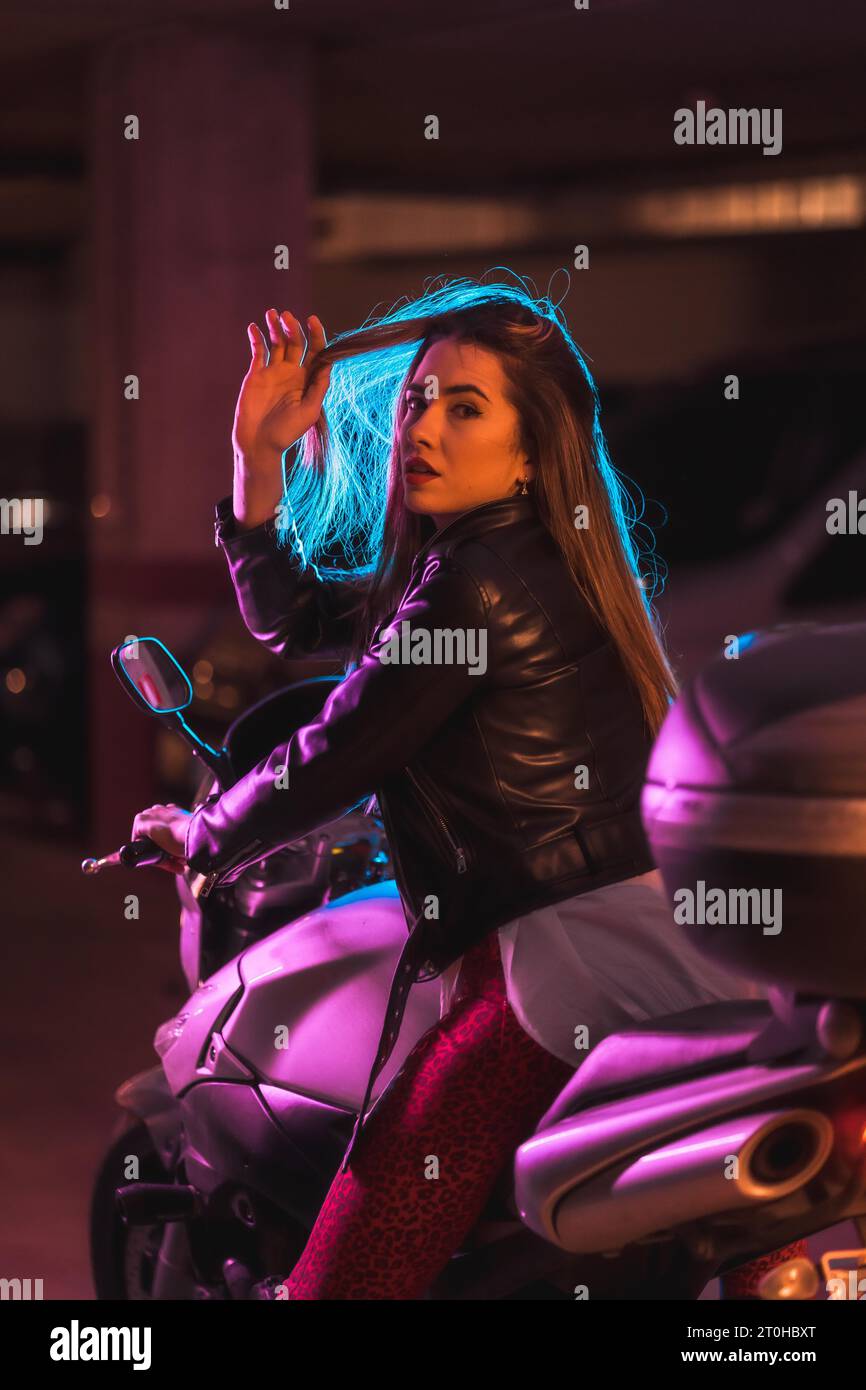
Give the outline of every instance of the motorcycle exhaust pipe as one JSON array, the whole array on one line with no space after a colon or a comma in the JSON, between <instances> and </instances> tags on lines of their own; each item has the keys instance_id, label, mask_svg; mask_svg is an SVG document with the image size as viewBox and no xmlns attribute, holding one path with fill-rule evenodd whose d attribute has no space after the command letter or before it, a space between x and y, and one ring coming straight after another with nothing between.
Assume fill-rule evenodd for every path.
<instances>
[{"instance_id":1,"label":"motorcycle exhaust pipe","mask_svg":"<svg viewBox=\"0 0 866 1390\"><path fill-rule=\"evenodd\" d=\"M122 1220L127 1226L176 1222L197 1214L200 1205L199 1196L195 1188L186 1185L172 1184L134 1183L117 1188L115 1192L115 1202Z\"/></svg>"},{"instance_id":2,"label":"motorcycle exhaust pipe","mask_svg":"<svg viewBox=\"0 0 866 1390\"><path fill-rule=\"evenodd\" d=\"M824 1166L834 1144L834 1128L827 1116L815 1110L796 1109L739 1116L688 1134L568 1190L561 1188L545 1201L544 1222L548 1229L533 1228L571 1253L613 1252L633 1242L719 1213L757 1206L786 1196L802 1187ZM567 1130L556 1135L559 1171L568 1141ZM581 1115L574 1122L579 1132ZM539 1191L539 1174L533 1184Z\"/></svg>"}]
</instances>

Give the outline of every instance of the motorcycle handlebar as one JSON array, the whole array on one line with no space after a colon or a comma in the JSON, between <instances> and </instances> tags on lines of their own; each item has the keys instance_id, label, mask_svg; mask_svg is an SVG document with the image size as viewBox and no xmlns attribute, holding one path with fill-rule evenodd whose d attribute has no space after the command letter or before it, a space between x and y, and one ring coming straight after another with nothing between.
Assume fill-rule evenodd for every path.
<instances>
[{"instance_id":1,"label":"motorcycle handlebar","mask_svg":"<svg viewBox=\"0 0 866 1390\"><path fill-rule=\"evenodd\" d=\"M130 868L144 867L158 864L167 857L167 853L147 837L141 837L122 846L118 853L119 860L123 867Z\"/></svg>"},{"instance_id":2,"label":"motorcycle handlebar","mask_svg":"<svg viewBox=\"0 0 866 1390\"><path fill-rule=\"evenodd\" d=\"M89 858L83 861L81 867L83 873L87 875L98 873L105 867L121 866L130 869L157 865L170 856L148 837L141 837L123 845L118 851L101 859Z\"/></svg>"}]
</instances>

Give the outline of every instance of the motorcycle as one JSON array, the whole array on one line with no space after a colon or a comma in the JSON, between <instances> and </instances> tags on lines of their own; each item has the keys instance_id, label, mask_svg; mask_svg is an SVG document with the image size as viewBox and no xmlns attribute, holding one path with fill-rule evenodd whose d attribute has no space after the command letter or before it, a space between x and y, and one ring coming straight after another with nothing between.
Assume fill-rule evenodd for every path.
<instances>
[{"instance_id":1,"label":"motorcycle","mask_svg":"<svg viewBox=\"0 0 866 1390\"><path fill-rule=\"evenodd\" d=\"M90 1238L93 1281L98 1299L239 1299L280 1296L279 1283L299 1257L352 1133L407 925L373 798L219 886L186 868L177 881L181 900L180 956L191 998L153 1038L159 1064L118 1087L119 1125L97 1175L91 1199ZM769 1000L706 1005L605 1038L587 1055L550 1110L505 1166L476 1227L426 1293L426 1299L573 1299L587 1288L593 1297L696 1299L712 1277L782 1243L866 1212L866 1112L861 1115L866 1075L866 1009L846 1001L825 1000L829 1010L780 991ZM112 652L114 670L130 698L184 738L204 769L196 801L229 786L296 728L314 718L339 677L316 677L271 695L236 721L219 749L208 745L184 719L193 688L180 664L157 638L134 638ZM413 986L396 1046L372 1093L374 1103L439 1014L439 981ZM763 1282L764 1298L812 1297L818 1274L809 1261L795 1261ZM81 866L86 873L156 865L163 851L144 838ZM718 1181L718 1156L734 1147L736 1182Z\"/></svg>"},{"instance_id":2,"label":"motorcycle","mask_svg":"<svg viewBox=\"0 0 866 1390\"><path fill-rule=\"evenodd\" d=\"M866 864L866 623L799 622L742 635L731 652L708 664L673 703L653 745L642 792L642 819L677 922L699 950L724 966L768 985L767 999L716 1003L640 1024L598 1043L519 1151L514 1162L517 1204L525 1224L569 1253L622 1249L628 1242L682 1237L691 1250L727 1268L845 1221L852 1221L859 1246L781 1265L764 1276L760 1297L811 1299L823 1284L829 1298L866 1298L866 957L862 920ZM772 890L743 887L750 883L779 885Z\"/></svg>"}]
</instances>

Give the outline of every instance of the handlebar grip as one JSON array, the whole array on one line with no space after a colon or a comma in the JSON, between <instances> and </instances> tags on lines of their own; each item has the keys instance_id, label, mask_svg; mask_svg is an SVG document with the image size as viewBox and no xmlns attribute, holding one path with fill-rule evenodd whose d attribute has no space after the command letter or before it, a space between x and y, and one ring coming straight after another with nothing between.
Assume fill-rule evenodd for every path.
<instances>
[{"instance_id":1,"label":"handlebar grip","mask_svg":"<svg viewBox=\"0 0 866 1390\"><path fill-rule=\"evenodd\" d=\"M120 863L126 868L146 867L158 864L168 857L167 853L147 837L141 837L122 846L118 853Z\"/></svg>"}]
</instances>

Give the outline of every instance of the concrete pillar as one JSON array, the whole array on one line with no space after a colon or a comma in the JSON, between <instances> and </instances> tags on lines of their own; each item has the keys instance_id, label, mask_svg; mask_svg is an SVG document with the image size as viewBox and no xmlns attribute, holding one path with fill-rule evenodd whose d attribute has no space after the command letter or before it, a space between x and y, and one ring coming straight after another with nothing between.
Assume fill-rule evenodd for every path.
<instances>
[{"instance_id":1,"label":"concrete pillar","mask_svg":"<svg viewBox=\"0 0 866 1390\"><path fill-rule=\"evenodd\" d=\"M89 341L93 419L90 490L98 514L90 520L90 761L93 791L91 829L95 848L106 850L126 838L132 814L155 799L152 763L153 724L127 701L108 666L111 647L129 633L159 635L183 657L194 658L196 642L217 605L231 609L231 593L222 561L213 545L213 504L231 488L231 431L236 397L250 358L245 326L272 306L310 313L308 226L311 175L309 54L289 36L281 43L203 18L137 30L99 52L91 86L90 171L94 233L90 263L92 316ZM125 398L125 380L138 377L139 399ZM276 267L277 246L287 246L289 269ZM137 117L138 139L124 136Z\"/></svg>"}]
</instances>

